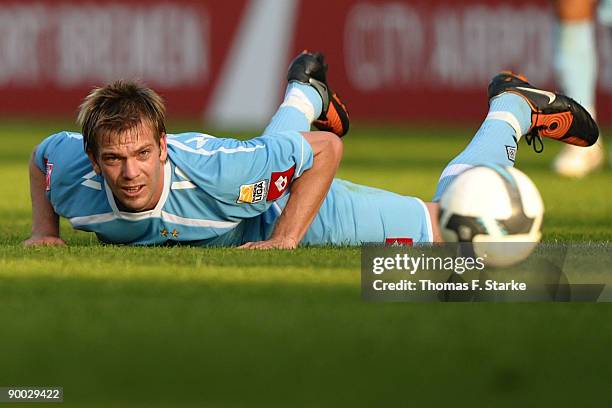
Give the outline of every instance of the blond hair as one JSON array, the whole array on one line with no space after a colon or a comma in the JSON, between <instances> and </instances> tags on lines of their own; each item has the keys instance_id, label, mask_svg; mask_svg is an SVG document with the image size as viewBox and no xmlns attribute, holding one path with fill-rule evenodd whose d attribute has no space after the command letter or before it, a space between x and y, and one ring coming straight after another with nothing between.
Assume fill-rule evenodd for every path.
<instances>
[{"instance_id":1,"label":"blond hair","mask_svg":"<svg viewBox=\"0 0 612 408\"><path fill-rule=\"evenodd\" d=\"M121 80L117 80L103 87L96 88L85 98L80 106L77 121L82 131L85 152L91 150L94 154L97 152L99 136L104 135L109 135L122 133L143 123L147 123L153 128L158 144L162 134L166 132L165 123L165 108L163 100L155 91L137 82Z\"/></svg>"}]
</instances>

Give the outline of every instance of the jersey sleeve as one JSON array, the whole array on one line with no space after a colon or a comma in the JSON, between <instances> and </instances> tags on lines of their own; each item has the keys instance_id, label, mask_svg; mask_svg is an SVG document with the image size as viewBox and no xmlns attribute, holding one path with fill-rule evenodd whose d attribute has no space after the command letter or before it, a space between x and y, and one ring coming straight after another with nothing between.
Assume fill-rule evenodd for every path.
<instances>
[{"instance_id":1,"label":"jersey sleeve","mask_svg":"<svg viewBox=\"0 0 612 408\"><path fill-rule=\"evenodd\" d=\"M47 171L46 165L49 157L49 154L57 149L57 147L63 137L64 132L61 132L50 136L44 139L36 148L34 158L34 162L41 172L46 173Z\"/></svg>"},{"instance_id":2,"label":"jersey sleeve","mask_svg":"<svg viewBox=\"0 0 612 408\"><path fill-rule=\"evenodd\" d=\"M61 132L48 137L39 144L35 151L34 160L35 165L45 174L46 182L46 194L56 213L67 218L88 214L97 203L105 203L99 199L102 192L101 177L96 175L83 149L82 137L79 133L67 132Z\"/></svg>"},{"instance_id":3,"label":"jersey sleeve","mask_svg":"<svg viewBox=\"0 0 612 408\"><path fill-rule=\"evenodd\" d=\"M267 210L274 202L288 193L292 183L311 167L313 162L313 153L310 145L299 132L287 131L265 135L245 141L233 139L217 138L205 135L183 135L169 136L168 141L171 157L178 160L177 165L185 172L189 172L193 181L216 200L226 214L231 217L244 218L257 215Z\"/></svg>"},{"instance_id":4,"label":"jersey sleeve","mask_svg":"<svg viewBox=\"0 0 612 408\"><path fill-rule=\"evenodd\" d=\"M80 157L84 156L82 137L80 133L63 131L47 137L38 145L35 152L34 161L37 167L44 173L47 171L46 165L51 157L54 162L62 162L71 163L76 157Z\"/></svg>"}]
</instances>

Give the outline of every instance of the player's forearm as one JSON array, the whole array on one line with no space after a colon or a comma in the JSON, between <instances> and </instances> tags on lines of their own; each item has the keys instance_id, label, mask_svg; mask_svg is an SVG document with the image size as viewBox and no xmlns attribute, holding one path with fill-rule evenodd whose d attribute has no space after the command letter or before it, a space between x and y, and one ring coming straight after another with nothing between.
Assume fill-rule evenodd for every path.
<instances>
[{"instance_id":1,"label":"player's forearm","mask_svg":"<svg viewBox=\"0 0 612 408\"><path fill-rule=\"evenodd\" d=\"M32 238L49 237L59 237L59 217L55 212L45 193L46 187L46 183L45 176L36 165L32 159L29 166L30 182L30 189L32 205Z\"/></svg>"},{"instance_id":2,"label":"player's forearm","mask_svg":"<svg viewBox=\"0 0 612 408\"><path fill-rule=\"evenodd\" d=\"M312 132L304 134L313 149L314 157L312 167L303 173L301 177L294 181L291 187L291 194L287 203L270 239L276 239L293 242L297 246L309 228L328 192L341 160L343 148L342 142L333 134L324 132Z\"/></svg>"}]
</instances>

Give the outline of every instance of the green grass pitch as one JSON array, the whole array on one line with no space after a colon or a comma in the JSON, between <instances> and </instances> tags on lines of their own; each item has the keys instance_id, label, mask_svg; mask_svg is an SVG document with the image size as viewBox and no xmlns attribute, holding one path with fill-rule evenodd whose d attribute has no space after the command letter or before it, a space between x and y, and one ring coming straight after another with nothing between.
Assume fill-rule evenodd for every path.
<instances>
[{"instance_id":1,"label":"green grass pitch","mask_svg":"<svg viewBox=\"0 0 612 408\"><path fill-rule=\"evenodd\" d=\"M610 320L612 309L606 304L395 304L365 303L360 299L359 248L305 248L294 251L247 252L233 249L113 247L99 245L91 235L74 232L63 222L62 233L70 246L63 248L22 249L20 242L28 236L30 220L27 162L32 147L48 134L63 128L61 124L9 121L0 126L0 385L64 386L65 406L102 407L206 407L429 406L446 405L523 406L592 406L607 400L612 367ZM378 128L356 125L345 141L345 154L339 177L427 199L431 197L443 165L466 144L475 128ZM608 169L581 181L562 180L549 171L550 162L561 146L547 140L544 154L536 155L522 141L517 166L531 176L542 192L545 206L544 241L612 241L612 173ZM172 127L174 131L196 129L185 124Z\"/></svg>"}]
</instances>

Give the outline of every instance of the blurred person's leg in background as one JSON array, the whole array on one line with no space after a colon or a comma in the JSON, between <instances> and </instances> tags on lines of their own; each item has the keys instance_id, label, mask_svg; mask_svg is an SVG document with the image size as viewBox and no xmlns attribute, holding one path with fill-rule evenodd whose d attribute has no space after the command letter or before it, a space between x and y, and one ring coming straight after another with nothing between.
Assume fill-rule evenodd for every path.
<instances>
[{"instance_id":1,"label":"blurred person's leg in background","mask_svg":"<svg viewBox=\"0 0 612 408\"><path fill-rule=\"evenodd\" d=\"M612 28L612 0L600 0L598 8L598 19L600 23L608 27L608 28Z\"/></svg>"},{"instance_id":2,"label":"blurred person's leg in background","mask_svg":"<svg viewBox=\"0 0 612 408\"><path fill-rule=\"evenodd\" d=\"M564 93L582 104L591 114L595 118L596 114L595 101L595 95L597 76L597 53L595 37L595 23L594 19L595 9L597 5L595 0L552 0L558 20L555 32L555 59L554 63L558 83ZM554 170L559 174L570 177L582 177L602 166L606 160L601 136L596 144L588 148L567 145L556 158L553 164Z\"/></svg>"}]
</instances>

